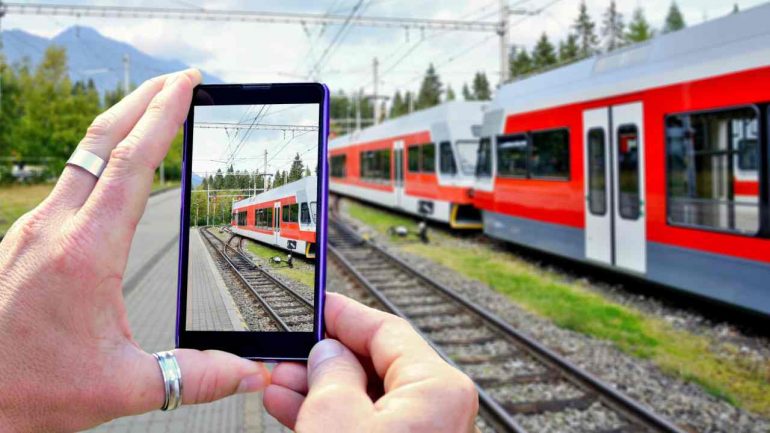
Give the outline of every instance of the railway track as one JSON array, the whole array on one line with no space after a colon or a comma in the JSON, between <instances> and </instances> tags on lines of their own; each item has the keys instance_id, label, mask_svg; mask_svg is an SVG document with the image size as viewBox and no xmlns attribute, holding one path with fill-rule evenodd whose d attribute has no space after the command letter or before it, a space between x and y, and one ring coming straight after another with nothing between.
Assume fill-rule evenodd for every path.
<instances>
[{"instance_id":1,"label":"railway track","mask_svg":"<svg viewBox=\"0 0 770 433\"><path fill-rule=\"evenodd\" d=\"M201 228L201 232L204 238L219 254L235 277L244 284L268 314L280 331L312 331L314 314L313 303L257 265L240 250L231 246L205 228Z\"/></svg>"},{"instance_id":2,"label":"railway track","mask_svg":"<svg viewBox=\"0 0 770 433\"><path fill-rule=\"evenodd\" d=\"M442 285L371 242L363 240L355 231L338 221L329 221L329 256L355 281L388 310L410 321L415 327L443 357L469 375L477 385L483 417L496 431L517 432L536 432L542 429L527 426L548 424L548 416L574 419L572 431L589 431L621 433L642 432L684 432L676 426L529 337L519 332L506 322ZM582 426L582 421L591 427Z\"/></svg>"}]
</instances>

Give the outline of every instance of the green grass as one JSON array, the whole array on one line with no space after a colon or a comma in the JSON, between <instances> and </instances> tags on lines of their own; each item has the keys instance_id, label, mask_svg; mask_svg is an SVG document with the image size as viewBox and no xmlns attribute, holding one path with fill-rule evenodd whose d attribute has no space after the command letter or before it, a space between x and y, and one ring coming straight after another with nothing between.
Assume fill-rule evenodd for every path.
<instances>
[{"instance_id":1,"label":"green grass","mask_svg":"<svg viewBox=\"0 0 770 433\"><path fill-rule=\"evenodd\" d=\"M507 252L481 245L465 248L453 248L449 255L447 249L452 248L450 236L437 229L430 232L431 244L411 242L401 244L402 250L431 260L455 271L468 278L483 282L534 314L547 318L561 327L614 343L621 351L640 358L648 359L670 374L699 384L708 392L733 404L767 416L770 416L770 366L742 360L738 348L733 345L676 329L661 319L628 306L618 304L589 289L584 284L568 282L556 273L543 270ZM384 234L392 225L404 225L414 230L416 223L410 218L347 201L346 205L349 215Z\"/></svg>"},{"instance_id":2,"label":"green grass","mask_svg":"<svg viewBox=\"0 0 770 433\"><path fill-rule=\"evenodd\" d=\"M33 185L16 185L0 187L0 235L4 234L17 219L40 203L49 194L53 187L53 184L37 184Z\"/></svg>"},{"instance_id":3,"label":"green grass","mask_svg":"<svg viewBox=\"0 0 770 433\"><path fill-rule=\"evenodd\" d=\"M271 264L270 266L272 271L285 277L298 282L309 287L314 287L314 267L310 264L306 263L295 256L293 268L288 268L285 262L287 253L281 250L274 249L254 242L246 242L246 249L251 253L258 257L269 261L273 257L277 256L281 257L283 261L279 264Z\"/></svg>"},{"instance_id":4,"label":"green grass","mask_svg":"<svg viewBox=\"0 0 770 433\"><path fill-rule=\"evenodd\" d=\"M10 185L0 187L0 235L3 235L18 218L38 205L50 193L54 186L53 182L44 184L24 185ZM153 182L152 191L158 190L162 188L177 187L181 184L177 181L167 181L165 186L161 186L159 182Z\"/></svg>"}]
</instances>

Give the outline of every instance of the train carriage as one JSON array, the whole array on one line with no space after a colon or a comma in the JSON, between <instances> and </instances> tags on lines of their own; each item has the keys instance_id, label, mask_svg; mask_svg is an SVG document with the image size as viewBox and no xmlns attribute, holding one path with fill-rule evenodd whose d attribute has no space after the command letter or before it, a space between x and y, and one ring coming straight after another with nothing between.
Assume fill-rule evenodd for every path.
<instances>
[{"instance_id":1,"label":"train carriage","mask_svg":"<svg viewBox=\"0 0 770 433\"><path fill-rule=\"evenodd\" d=\"M234 203L231 227L232 233L292 252L297 252L309 258L315 258L317 193L317 176L308 176L303 178Z\"/></svg>"},{"instance_id":2,"label":"train carriage","mask_svg":"<svg viewBox=\"0 0 770 433\"><path fill-rule=\"evenodd\" d=\"M656 282L763 313L770 313L770 234L768 122L770 84L770 4L667 35L503 86L485 112L477 161L474 204L482 213L486 235L622 271Z\"/></svg>"},{"instance_id":3,"label":"train carriage","mask_svg":"<svg viewBox=\"0 0 770 433\"><path fill-rule=\"evenodd\" d=\"M473 132L473 126L480 127L482 116L482 103L455 101L406 115L363 130L359 132L340 137L330 142L330 191L432 220L449 224L453 228L481 228L480 213L473 207L469 192L473 184L478 139Z\"/></svg>"}]
</instances>

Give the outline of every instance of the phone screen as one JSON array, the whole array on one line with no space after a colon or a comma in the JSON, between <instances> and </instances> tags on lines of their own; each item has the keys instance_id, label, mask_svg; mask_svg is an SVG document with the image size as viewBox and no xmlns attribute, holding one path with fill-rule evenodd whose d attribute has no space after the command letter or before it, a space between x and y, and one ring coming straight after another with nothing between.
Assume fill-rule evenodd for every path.
<instances>
[{"instance_id":1,"label":"phone screen","mask_svg":"<svg viewBox=\"0 0 770 433\"><path fill-rule=\"evenodd\" d=\"M186 304L184 331L313 333L315 324L316 252L318 241L316 230L319 213L319 128L321 103L271 104L194 106L189 209L189 239Z\"/></svg>"}]
</instances>

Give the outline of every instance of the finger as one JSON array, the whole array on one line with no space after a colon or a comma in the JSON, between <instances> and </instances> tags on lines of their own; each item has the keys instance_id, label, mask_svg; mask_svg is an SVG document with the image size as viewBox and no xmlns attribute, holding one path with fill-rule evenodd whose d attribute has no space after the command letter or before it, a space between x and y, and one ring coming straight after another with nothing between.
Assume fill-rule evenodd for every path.
<instances>
[{"instance_id":1,"label":"finger","mask_svg":"<svg viewBox=\"0 0 770 433\"><path fill-rule=\"evenodd\" d=\"M105 237L115 245L128 245L146 204L156 168L167 153L170 144L185 119L189 109L193 87L200 82L200 74L196 69L189 72L176 74L166 80L162 90L152 98L144 113L128 135L113 150L104 173L81 210L85 219L103 229Z\"/></svg>"},{"instance_id":2,"label":"finger","mask_svg":"<svg viewBox=\"0 0 770 433\"><path fill-rule=\"evenodd\" d=\"M270 382L270 373L263 364L245 359L225 352L213 350L203 351L188 349L176 349L174 351L182 376L182 404L194 404L210 402L235 394L259 391L267 387ZM165 394L161 371L157 361L151 354L145 354L137 376L132 378L134 392L130 399L130 413L142 413L159 409L162 405Z\"/></svg>"},{"instance_id":3,"label":"finger","mask_svg":"<svg viewBox=\"0 0 770 433\"><path fill-rule=\"evenodd\" d=\"M336 340L326 339L316 344L311 351L308 360L308 376L309 392L303 403L297 421L297 430L317 430L319 426L324 426L325 431L355 431L356 427L362 425L362 420L371 418L374 412L374 407L366 392L367 379L365 371L353 353Z\"/></svg>"},{"instance_id":4,"label":"finger","mask_svg":"<svg viewBox=\"0 0 770 433\"><path fill-rule=\"evenodd\" d=\"M339 294L329 293L327 297L325 311L326 330L329 335L339 340L357 354L370 357L374 367L380 378L385 378L388 369L397 361L404 364L417 363L421 364L428 363L435 364L440 368L448 366L438 355L406 321L393 315L370 308ZM389 384L387 380L385 386L387 391Z\"/></svg>"},{"instance_id":5,"label":"finger","mask_svg":"<svg viewBox=\"0 0 770 433\"><path fill-rule=\"evenodd\" d=\"M78 149L89 151L107 161L111 152L118 142L125 138L144 112L152 99L162 88L169 75L163 75L146 81L139 87L116 104L95 118L87 130L85 136L78 145ZM77 209L82 205L90 194L97 180L93 175L78 167L67 165L50 196L67 207Z\"/></svg>"},{"instance_id":6,"label":"finger","mask_svg":"<svg viewBox=\"0 0 770 433\"><path fill-rule=\"evenodd\" d=\"M294 430L298 414L305 399L305 396L290 389L280 386L272 384L266 388L263 398L263 404L268 413L278 420L282 424L290 429Z\"/></svg>"},{"instance_id":7,"label":"finger","mask_svg":"<svg viewBox=\"0 0 770 433\"><path fill-rule=\"evenodd\" d=\"M273 370L271 383L294 391L303 395L307 394L308 390L307 376L308 374L306 366L301 364L289 362L285 362L277 365Z\"/></svg>"}]
</instances>

